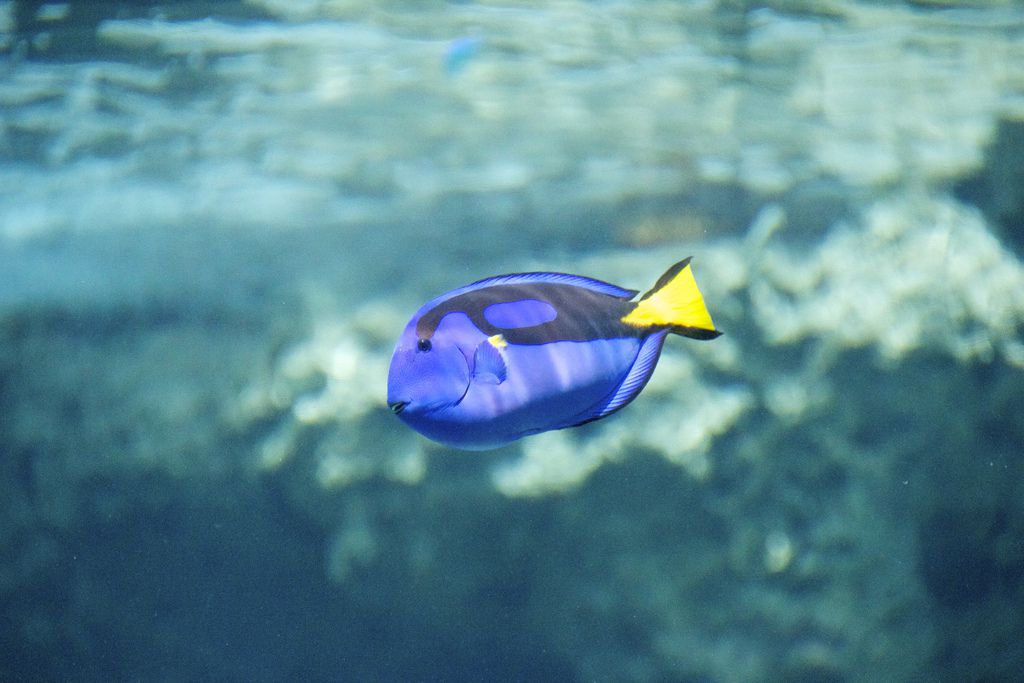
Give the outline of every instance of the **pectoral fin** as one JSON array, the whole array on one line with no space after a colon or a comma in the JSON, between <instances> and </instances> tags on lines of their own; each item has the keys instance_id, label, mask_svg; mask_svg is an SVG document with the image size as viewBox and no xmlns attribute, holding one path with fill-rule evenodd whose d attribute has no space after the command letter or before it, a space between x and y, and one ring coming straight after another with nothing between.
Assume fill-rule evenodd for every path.
<instances>
[{"instance_id":1,"label":"pectoral fin","mask_svg":"<svg viewBox=\"0 0 1024 683\"><path fill-rule=\"evenodd\" d=\"M475 353L473 374L472 378L474 382L488 384L500 384L507 379L507 366L500 350L506 344L499 334L480 343Z\"/></svg>"}]
</instances>

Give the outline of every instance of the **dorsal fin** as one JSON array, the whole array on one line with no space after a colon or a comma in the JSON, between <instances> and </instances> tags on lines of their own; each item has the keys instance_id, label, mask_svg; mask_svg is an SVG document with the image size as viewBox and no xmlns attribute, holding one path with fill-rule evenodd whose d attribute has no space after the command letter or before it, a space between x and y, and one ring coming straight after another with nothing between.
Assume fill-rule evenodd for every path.
<instances>
[{"instance_id":1,"label":"dorsal fin","mask_svg":"<svg viewBox=\"0 0 1024 683\"><path fill-rule=\"evenodd\" d=\"M484 286L504 284L544 283L566 284L580 287L611 296L628 300L637 295L640 291L623 288L613 284L587 277L563 273L545 272L528 272L502 275L486 278L451 292L457 294L467 290L474 289Z\"/></svg>"}]
</instances>

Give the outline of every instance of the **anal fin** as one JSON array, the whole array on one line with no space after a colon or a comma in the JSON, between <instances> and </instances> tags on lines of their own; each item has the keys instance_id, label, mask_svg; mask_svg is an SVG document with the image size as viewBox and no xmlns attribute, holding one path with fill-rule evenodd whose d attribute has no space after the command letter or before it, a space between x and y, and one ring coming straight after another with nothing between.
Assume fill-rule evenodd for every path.
<instances>
[{"instance_id":1,"label":"anal fin","mask_svg":"<svg viewBox=\"0 0 1024 683\"><path fill-rule=\"evenodd\" d=\"M622 408L634 399L647 384L657 364L668 330L661 330L650 335L645 339L638 353L636 360L624 379L606 400L600 402L590 410L577 417L570 426L576 426L603 418Z\"/></svg>"}]
</instances>

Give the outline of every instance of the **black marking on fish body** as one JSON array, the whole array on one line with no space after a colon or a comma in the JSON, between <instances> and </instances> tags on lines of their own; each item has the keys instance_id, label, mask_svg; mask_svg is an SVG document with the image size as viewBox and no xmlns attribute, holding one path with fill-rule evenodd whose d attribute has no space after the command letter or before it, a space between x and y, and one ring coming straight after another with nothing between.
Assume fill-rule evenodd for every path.
<instances>
[{"instance_id":1,"label":"black marking on fish body","mask_svg":"<svg viewBox=\"0 0 1024 683\"><path fill-rule=\"evenodd\" d=\"M501 334L508 343L519 345L537 345L560 341L589 341L601 339L641 337L649 331L625 324L620 320L635 306L634 302L573 285L553 283L529 283L525 284L493 285L456 295L442 302L422 315L416 326L416 334L421 339L430 339L446 314L458 312L465 313L479 330L488 336ZM554 320L528 327L502 328L491 324L484 315L485 308L494 304L514 302L527 299L532 299L546 302L554 308L557 314Z\"/></svg>"}]
</instances>

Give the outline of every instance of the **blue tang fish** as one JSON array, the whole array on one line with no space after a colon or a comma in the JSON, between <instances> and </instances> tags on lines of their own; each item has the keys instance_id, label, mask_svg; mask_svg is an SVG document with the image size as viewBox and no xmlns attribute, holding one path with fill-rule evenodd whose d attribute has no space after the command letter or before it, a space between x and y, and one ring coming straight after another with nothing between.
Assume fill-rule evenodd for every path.
<instances>
[{"instance_id":1,"label":"blue tang fish","mask_svg":"<svg viewBox=\"0 0 1024 683\"><path fill-rule=\"evenodd\" d=\"M705 341L719 336L698 288L688 258L672 266L645 295L634 301L638 292L587 277L558 273L527 273L496 276L451 291L425 304L411 319L399 339L390 364L387 393L388 406L409 426L432 440L457 448L477 450L498 447L530 434L576 426L601 419L624 407L638 395L654 372L666 336L671 333Z\"/></svg>"}]
</instances>

